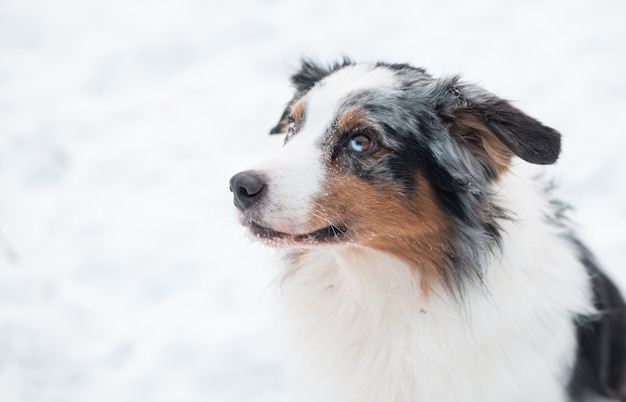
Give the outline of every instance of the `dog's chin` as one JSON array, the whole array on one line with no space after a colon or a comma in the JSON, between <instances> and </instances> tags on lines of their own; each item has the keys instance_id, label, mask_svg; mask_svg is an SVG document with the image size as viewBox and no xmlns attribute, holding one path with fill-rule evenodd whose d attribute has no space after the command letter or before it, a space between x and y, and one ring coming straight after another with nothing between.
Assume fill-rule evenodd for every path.
<instances>
[{"instance_id":1,"label":"dog's chin","mask_svg":"<svg viewBox=\"0 0 626 402\"><path fill-rule=\"evenodd\" d=\"M347 227L340 225L331 225L303 234L292 234L278 231L266 226L264 226L254 221L243 222L254 236L265 244L275 247L284 247L299 246L303 247L320 245L325 244L339 243L347 240Z\"/></svg>"}]
</instances>

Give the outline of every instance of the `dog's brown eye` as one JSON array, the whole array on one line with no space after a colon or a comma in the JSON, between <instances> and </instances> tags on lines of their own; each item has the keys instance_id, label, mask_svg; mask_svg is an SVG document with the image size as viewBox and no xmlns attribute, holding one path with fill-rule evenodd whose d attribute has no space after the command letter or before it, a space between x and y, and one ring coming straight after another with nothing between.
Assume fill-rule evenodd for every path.
<instances>
[{"instance_id":1,"label":"dog's brown eye","mask_svg":"<svg viewBox=\"0 0 626 402\"><path fill-rule=\"evenodd\" d=\"M349 149L354 152L358 153L362 153L367 151L373 149L374 143L368 136L361 134L357 134L350 138L348 145Z\"/></svg>"}]
</instances>

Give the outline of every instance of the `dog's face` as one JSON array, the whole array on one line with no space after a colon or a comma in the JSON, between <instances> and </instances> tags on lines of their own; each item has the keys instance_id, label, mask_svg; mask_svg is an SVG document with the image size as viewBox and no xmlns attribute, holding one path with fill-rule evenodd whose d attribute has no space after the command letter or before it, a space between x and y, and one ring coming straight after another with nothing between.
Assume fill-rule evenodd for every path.
<instances>
[{"instance_id":1,"label":"dog's face","mask_svg":"<svg viewBox=\"0 0 626 402\"><path fill-rule=\"evenodd\" d=\"M560 148L560 135L479 87L463 84L456 78L435 80L423 70L405 65L340 63L326 69L307 60L291 79L297 91L272 133L286 133L285 146L263 164L230 179L236 205L242 212L242 221L256 237L274 246L303 248L324 245L358 244L390 252L410 261L418 257L427 263L441 264L441 260L458 258L466 238L482 239L484 243L497 241L496 211L490 201L489 185L506 171L514 154L532 163L547 164L556 161Z\"/></svg>"}]
</instances>

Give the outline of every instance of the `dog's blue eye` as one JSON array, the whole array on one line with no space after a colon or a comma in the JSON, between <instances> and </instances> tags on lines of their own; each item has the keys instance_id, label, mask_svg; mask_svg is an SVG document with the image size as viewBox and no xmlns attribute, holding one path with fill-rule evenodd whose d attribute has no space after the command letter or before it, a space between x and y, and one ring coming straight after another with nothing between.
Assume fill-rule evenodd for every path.
<instances>
[{"instance_id":1,"label":"dog's blue eye","mask_svg":"<svg viewBox=\"0 0 626 402\"><path fill-rule=\"evenodd\" d=\"M374 143L370 138L365 135L359 134L352 137L349 141L348 145L351 151L358 153L362 153L368 151L373 147Z\"/></svg>"}]
</instances>

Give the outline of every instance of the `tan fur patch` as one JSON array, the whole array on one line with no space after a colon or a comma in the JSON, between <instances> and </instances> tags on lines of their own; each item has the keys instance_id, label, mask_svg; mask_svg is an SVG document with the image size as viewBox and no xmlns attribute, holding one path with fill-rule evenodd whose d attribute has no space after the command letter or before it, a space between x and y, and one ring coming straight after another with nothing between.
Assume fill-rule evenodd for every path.
<instances>
[{"instance_id":1,"label":"tan fur patch","mask_svg":"<svg viewBox=\"0 0 626 402\"><path fill-rule=\"evenodd\" d=\"M304 101L300 101L294 105L292 109L292 116L297 124L301 124L303 122L305 114L305 109L306 109Z\"/></svg>"},{"instance_id":2,"label":"tan fur patch","mask_svg":"<svg viewBox=\"0 0 626 402\"><path fill-rule=\"evenodd\" d=\"M508 147L498 140L494 134L471 113L461 113L455 118L451 132L461 137L464 142L470 146L476 155L483 159L490 167L497 177L506 172L509 168L512 155L511 151Z\"/></svg>"},{"instance_id":3,"label":"tan fur patch","mask_svg":"<svg viewBox=\"0 0 626 402\"><path fill-rule=\"evenodd\" d=\"M324 197L316 201L314 216L314 226L323 227L331 224L347 226L349 241L392 254L407 262L420 273L422 290L425 293L436 284L440 284L447 275L448 264L446 259L448 222L439 206L427 181L420 174L416 178L416 188L415 195L408 197L392 185L377 184L373 185L340 171L336 171L330 174L333 179L327 183Z\"/></svg>"},{"instance_id":4,"label":"tan fur patch","mask_svg":"<svg viewBox=\"0 0 626 402\"><path fill-rule=\"evenodd\" d=\"M350 131L365 127L369 125L368 121L365 118L360 110L356 109L351 109L342 114L342 115L339 119L336 126L336 130L343 132Z\"/></svg>"}]
</instances>

